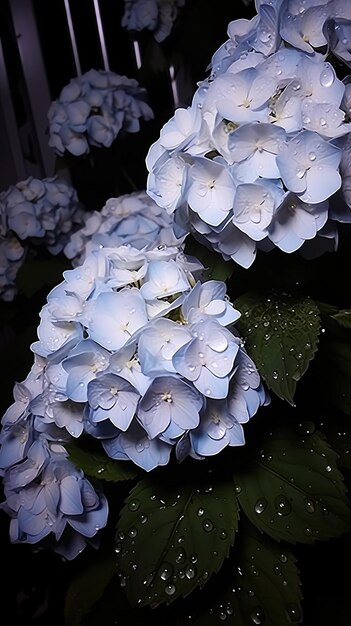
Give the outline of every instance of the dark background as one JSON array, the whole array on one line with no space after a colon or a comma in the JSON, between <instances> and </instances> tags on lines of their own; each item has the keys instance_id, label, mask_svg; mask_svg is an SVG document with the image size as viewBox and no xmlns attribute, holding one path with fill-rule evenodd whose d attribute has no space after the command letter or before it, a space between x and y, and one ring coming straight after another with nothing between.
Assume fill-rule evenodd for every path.
<instances>
[{"instance_id":1,"label":"dark background","mask_svg":"<svg viewBox=\"0 0 351 626\"><path fill-rule=\"evenodd\" d=\"M183 81L179 86L183 106L189 104L198 82L204 78L212 55L227 38L227 25L232 20L255 15L252 3L247 6L242 2L188 0L169 38L160 46L154 42L151 33L140 33L138 37L146 63L138 72L133 58L130 34L120 27L123 10L123 1L99 0L112 71L137 79L148 91L151 106L155 113L155 120L142 125L140 133L119 137L111 149L94 149L89 157L77 159L57 159L56 168L67 168L81 200L90 210L97 209L111 196L144 188L146 179L145 156L150 145L158 136L161 127L173 113L171 94L167 71L169 63L181 69ZM8 538L9 518L0 510L1 572L1 609L9 623L26 626L63 625L64 595L71 578L84 561L84 555L74 563L67 563L54 553L37 551L28 546L11 545ZM350 623L349 576L350 540L348 536L312 546L297 546L293 549L298 559L304 598L304 626L345 626ZM0 303L1 392L0 409L1 415L12 401L12 385L26 376L32 363L29 344L36 339L38 315L51 285L49 281L43 288L34 292L30 299L20 294L14 303ZM55 100L62 89L74 75L75 71L63 3L59 0L32 0L51 96ZM0 34L18 127L26 123L33 128L32 116L11 19L11 0L0 0ZM102 69L102 58L98 42L92 2L85 0L72 0L71 7L83 72L93 68ZM40 166L41 155L34 133L30 131L32 158ZM0 146L1 162L7 163L6 144ZM0 191L4 190L0 174ZM328 275L328 262L324 268Z\"/></svg>"}]
</instances>

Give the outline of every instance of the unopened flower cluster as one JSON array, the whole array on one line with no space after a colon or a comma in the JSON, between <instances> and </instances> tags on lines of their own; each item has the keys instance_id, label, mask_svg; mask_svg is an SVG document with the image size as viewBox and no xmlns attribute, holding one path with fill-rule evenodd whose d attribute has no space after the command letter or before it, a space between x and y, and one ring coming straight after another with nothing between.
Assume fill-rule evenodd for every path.
<instances>
[{"instance_id":1,"label":"unopened flower cluster","mask_svg":"<svg viewBox=\"0 0 351 626\"><path fill-rule=\"evenodd\" d=\"M79 225L83 212L83 208L79 201L76 190L63 179L57 176L41 179L30 177L11 186L4 192L0 193L0 299L9 301L13 300L17 293L16 278L18 272L25 260L30 247L40 244L44 245L52 255L56 255L61 252L69 240L72 231Z\"/></svg>"},{"instance_id":2,"label":"unopened flower cluster","mask_svg":"<svg viewBox=\"0 0 351 626\"><path fill-rule=\"evenodd\" d=\"M108 71L92 69L82 75L72 79L62 90L57 100L53 101L48 112L49 130L49 146L53 148L58 155L62 156L66 151L75 156L79 156L90 153L91 146L104 147L110 147L120 132L138 133L140 127L140 119L149 120L153 119L153 113L147 101L147 94L146 89L140 86L137 80Z\"/></svg>"},{"instance_id":3,"label":"unopened flower cluster","mask_svg":"<svg viewBox=\"0 0 351 626\"><path fill-rule=\"evenodd\" d=\"M351 223L350 196L351 156L349 134L351 130L351 83L349 77L338 76L334 67L351 67L351 4L342 0L317 0L309 3L304 0L256 0L257 13L251 20L241 19L229 22L228 39L212 56L208 78L199 83L190 106L177 109L173 117L162 127L158 140L150 147L147 157L147 193L167 212L174 215L178 225L228 260L232 259L245 268L252 265L258 250L269 251L276 247L288 254L298 250L308 258L338 247L339 223Z\"/></svg>"},{"instance_id":4,"label":"unopened flower cluster","mask_svg":"<svg viewBox=\"0 0 351 626\"><path fill-rule=\"evenodd\" d=\"M91 251L104 247L115 247L128 244L139 249L148 249L160 246L175 246L183 243L184 237L176 238L173 227L173 217L158 206L149 196L146 191L142 190L108 199L100 211L94 211L88 215L81 228L72 233L69 241L64 249L64 253L71 261L73 267L80 265Z\"/></svg>"},{"instance_id":5,"label":"unopened flower cluster","mask_svg":"<svg viewBox=\"0 0 351 626\"><path fill-rule=\"evenodd\" d=\"M1 507L11 516L10 533L12 542L48 544L68 558L73 558L89 543L94 543L98 530L106 524L108 509L106 500L71 462L64 447L69 441L81 439L83 448L87 439L96 441L96 446L111 459L131 461L147 472L169 463L172 452L179 463L188 456L200 461L208 456L216 455L227 446L239 446L245 443L243 425L270 399L234 325L240 314L227 298L225 283L213 280L200 281L204 268L197 259L185 255L182 246L154 248L144 252L129 245L91 251L82 265L64 272L64 280L50 292L40 314L37 341L30 346L35 356L32 368L25 380L14 387L14 402L3 416L0 437L0 471L3 478L5 500Z\"/></svg>"},{"instance_id":6,"label":"unopened flower cluster","mask_svg":"<svg viewBox=\"0 0 351 626\"><path fill-rule=\"evenodd\" d=\"M178 16L179 8L184 6L186 0L124 0L125 5L121 25L129 31L137 31L148 30L152 32L155 39L159 43L165 40L169 35Z\"/></svg>"}]
</instances>

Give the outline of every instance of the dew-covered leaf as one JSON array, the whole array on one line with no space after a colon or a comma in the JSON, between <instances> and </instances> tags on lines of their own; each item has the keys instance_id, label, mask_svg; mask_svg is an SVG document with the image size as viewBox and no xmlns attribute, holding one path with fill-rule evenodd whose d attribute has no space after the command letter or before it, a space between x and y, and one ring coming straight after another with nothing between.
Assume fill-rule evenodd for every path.
<instances>
[{"instance_id":1,"label":"dew-covered leaf","mask_svg":"<svg viewBox=\"0 0 351 626\"><path fill-rule=\"evenodd\" d=\"M118 482L117 481L131 480L137 477L139 474L135 465L126 461L117 461L110 458L105 454L87 449L83 449L75 443L71 443L66 446L71 461L80 468L89 476L101 479L101 480Z\"/></svg>"},{"instance_id":2,"label":"dew-covered leaf","mask_svg":"<svg viewBox=\"0 0 351 626\"><path fill-rule=\"evenodd\" d=\"M302 616L300 579L295 557L290 550L260 532L243 518L240 523L237 539L228 563L222 568L216 590L210 589L197 599L196 605L179 618L176 626L185 626L190 623L198 626L245 626L259 624L266 626L282 626L301 622Z\"/></svg>"},{"instance_id":3,"label":"dew-covered leaf","mask_svg":"<svg viewBox=\"0 0 351 626\"><path fill-rule=\"evenodd\" d=\"M238 505L232 480L219 478L214 482L205 486L202 482L193 481L190 475L187 480L179 485L149 480L140 481L132 490L121 513L117 528L116 539L116 549L121 582L125 587L127 596L132 606L142 606L147 605L154 607L162 603L169 603L181 596L186 596L196 587L202 587L214 572L219 570L233 543L238 521Z\"/></svg>"},{"instance_id":4,"label":"dew-covered leaf","mask_svg":"<svg viewBox=\"0 0 351 626\"><path fill-rule=\"evenodd\" d=\"M348 416L338 417L333 416L332 420L323 421L320 427L326 436L329 443L333 449L338 455L338 464L343 468L351 469L351 427Z\"/></svg>"},{"instance_id":5,"label":"dew-covered leaf","mask_svg":"<svg viewBox=\"0 0 351 626\"><path fill-rule=\"evenodd\" d=\"M294 396L297 383L306 371L317 349L320 329L319 309L311 299L283 294L255 292L249 292L234 301L234 305L241 313L241 317L236 324L237 329L245 341L246 349L254 361L267 385L276 395L294 405Z\"/></svg>"},{"instance_id":6,"label":"dew-covered leaf","mask_svg":"<svg viewBox=\"0 0 351 626\"><path fill-rule=\"evenodd\" d=\"M340 309L336 314L332 315L333 319L335 319L339 324L345 328L350 329L351 329L351 309Z\"/></svg>"},{"instance_id":7,"label":"dew-covered leaf","mask_svg":"<svg viewBox=\"0 0 351 626\"><path fill-rule=\"evenodd\" d=\"M100 558L95 558L92 563L80 569L71 583L66 593L64 610L65 626L81 626L84 617L88 615L94 605L103 594L115 571L115 560L113 555Z\"/></svg>"},{"instance_id":8,"label":"dew-covered leaf","mask_svg":"<svg viewBox=\"0 0 351 626\"><path fill-rule=\"evenodd\" d=\"M235 473L236 490L241 507L246 515L257 528L278 540L282 539L292 543L313 543L316 539L325 540L351 531L351 512L343 476L338 467L338 455L330 446L323 434L316 430L313 422L300 423L297 429L293 427L276 430L269 434L263 442L261 450L253 460L249 468Z\"/></svg>"}]
</instances>

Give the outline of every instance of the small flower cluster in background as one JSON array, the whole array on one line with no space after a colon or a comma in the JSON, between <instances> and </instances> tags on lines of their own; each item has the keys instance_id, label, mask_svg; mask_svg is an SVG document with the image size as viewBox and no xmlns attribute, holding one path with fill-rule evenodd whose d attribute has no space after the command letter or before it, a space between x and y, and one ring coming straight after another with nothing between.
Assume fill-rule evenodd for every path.
<instances>
[{"instance_id":1,"label":"small flower cluster in background","mask_svg":"<svg viewBox=\"0 0 351 626\"><path fill-rule=\"evenodd\" d=\"M80 437L97 438L108 458L131 461L148 472L169 462L173 451L179 463L188 456L200 460L217 454L227 446L242 446L245 442L243 426L257 411L260 406L270 402L258 372L233 324L240 316L227 297L225 283L216 280L202 281L195 277L203 275L203 266L196 258L185 256L182 245L171 247L160 246L144 252L127 244L114 248L104 248L90 252L81 266L64 272L64 281L51 291L40 313L38 340L30 346L35 356L34 365L24 381L14 386L14 402L3 415L0 439L0 464L6 500L2 506L11 516L11 537L14 542L41 543L50 533L55 549L69 558L76 556L106 522L107 504L66 457L65 444Z\"/></svg>"},{"instance_id":2,"label":"small flower cluster in background","mask_svg":"<svg viewBox=\"0 0 351 626\"><path fill-rule=\"evenodd\" d=\"M197 239L220 254L226 260L232 259L245 268L251 267L258 249L269 251L276 247L288 254L297 250L309 258L338 247L338 223L351 223L349 188L350 170L350 142L346 139L351 130L351 83L338 75L327 54L350 65L349 40L351 25L351 4L338 0L308 4L304 0L284 1L256 2L258 14L251 19L236 20L228 24L229 39L212 55L209 78L199 83L190 107L177 109L174 115L162 128L158 140L150 147L147 157L148 178L147 193L182 225L184 233L192 232Z\"/></svg>"},{"instance_id":3,"label":"small flower cluster in background","mask_svg":"<svg viewBox=\"0 0 351 626\"><path fill-rule=\"evenodd\" d=\"M121 24L123 28L125 28L130 31L137 31L148 30L152 32L155 39L159 43L165 40L169 35L172 29L174 23L178 15L179 9L184 6L186 0L124 0L125 6Z\"/></svg>"},{"instance_id":4,"label":"small flower cluster in background","mask_svg":"<svg viewBox=\"0 0 351 626\"><path fill-rule=\"evenodd\" d=\"M66 151L75 156L81 156L90 152L91 146L104 147L110 147L113 142L121 131L133 133L138 132L140 128L140 118L147 121L152 120L154 116L152 110L147 102L147 92L135 79L119 75L110 71L92 69L81 76L74 78L62 90L58 99L52 102L48 112L49 128L49 146L53 148L58 155L62 156Z\"/></svg>"},{"instance_id":5,"label":"small flower cluster in background","mask_svg":"<svg viewBox=\"0 0 351 626\"><path fill-rule=\"evenodd\" d=\"M76 190L63 179L57 176L41 179L30 177L11 186L5 191L0 194L0 300L12 301L17 294L16 278L18 271L24 262L30 246L43 244L51 254L56 255L62 252L70 237L72 232L81 222L84 210L79 201Z\"/></svg>"},{"instance_id":6,"label":"small flower cluster in background","mask_svg":"<svg viewBox=\"0 0 351 626\"><path fill-rule=\"evenodd\" d=\"M116 247L129 244L136 248L145 250L158 246L175 246L183 243L184 237L177 238L173 229L173 217L164 211L143 191L137 191L114 198L109 198L100 211L95 211L88 215L83 226L72 234L63 251L74 267L81 264L92 250L104 247Z\"/></svg>"}]
</instances>

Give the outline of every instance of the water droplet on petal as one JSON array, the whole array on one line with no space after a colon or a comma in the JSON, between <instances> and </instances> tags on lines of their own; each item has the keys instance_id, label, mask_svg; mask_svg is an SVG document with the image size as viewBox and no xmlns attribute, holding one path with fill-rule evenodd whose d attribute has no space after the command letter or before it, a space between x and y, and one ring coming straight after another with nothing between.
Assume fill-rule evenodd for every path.
<instances>
[{"instance_id":1,"label":"water droplet on petal","mask_svg":"<svg viewBox=\"0 0 351 626\"><path fill-rule=\"evenodd\" d=\"M334 83L335 77L335 73L333 69L329 64L325 64L324 68L321 73L320 76L320 84L324 87L329 87Z\"/></svg>"}]
</instances>

